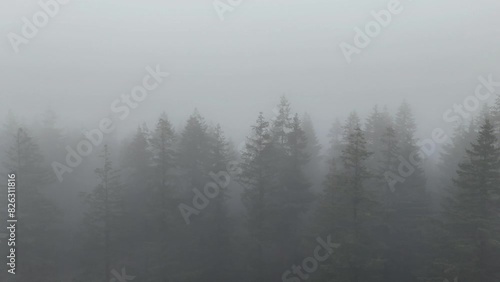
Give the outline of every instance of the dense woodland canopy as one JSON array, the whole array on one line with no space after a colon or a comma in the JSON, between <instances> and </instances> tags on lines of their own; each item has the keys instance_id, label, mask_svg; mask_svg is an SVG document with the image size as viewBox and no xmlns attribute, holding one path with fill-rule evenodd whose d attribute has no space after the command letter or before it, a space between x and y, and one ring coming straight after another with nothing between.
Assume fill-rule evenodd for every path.
<instances>
[{"instance_id":1,"label":"dense woodland canopy","mask_svg":"<svg viewBox=\"0 0 500 282\"><path fill-rule=\"evenodd\" d=\"M295 112L287 99L283 96L278 104L276 115L270 120L260 112L248 132L245 145L239 150L224 133L224 121L212 127L196 109L181 128L174 128L165 112L152 124L141 124L122 141L113 134L105 134L103 143L59 182L52 162L64 160L67 154L66 146L75 147L84 137L80 132L60 129L55 112L47 111L36 127L21 124L15 114L9 111L0 136L4 176L12 170L18 174L18 264L16 277L1 271L1 281L45 282L66 281L81 282L140 281L211 282L215 281L288 282L310 281L315 282L441 282L445 281L500 282L500 99L472 119L456 124L455 132L445 144L436 144L440 162L434 163L421 153L416 133L418 125L410 105L404 102L397 110L376 106L365 119L353 112L343 121L332 121L329 144L319 144L312 118ZM5 188L1 190L1 211L6 210ZM320 261L316 250L320 241L329 245L322 247ZM121 280L116 275L129 274ZM3 242L0 251L7 253Z\"/></svg>"}]
</instances>

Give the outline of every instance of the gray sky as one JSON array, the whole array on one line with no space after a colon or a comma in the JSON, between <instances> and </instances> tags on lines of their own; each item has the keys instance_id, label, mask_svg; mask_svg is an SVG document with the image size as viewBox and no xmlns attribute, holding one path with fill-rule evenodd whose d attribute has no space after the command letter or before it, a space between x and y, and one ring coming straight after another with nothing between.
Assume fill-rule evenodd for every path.
<instances>
[{"instance_id":1,"label":"gray sky","mask_svg":"<svg viewBox=\"0 0 500 282\"><path fill-rule=\"evenodd\" d=\"M220 20L211 0L196 1L178 0L74 0L60 7L60 11L26 44L21 44L19 54L14 52L6 35L11 31L21 35L22 17L32 18L35 13L41 10L36 1L0 1L0 35L4 38L0 45L0 106L1 120L9 108L30 121L49 106L57 111L64 122L94 127L98 120L108 115L111 102L141 82L145 67L159 65L172 76L134 110L123 123L135 127L140 120L152 121L164 110L178 127L196 107L209 120L221 123L228 134L238 140L246 134L260 110L270 116L281 95L286 94L297 112L309 111L323 140L335 116L344 117L354 108L364 115L376 104L386 104L393 109L405 99L413 105L419 122L423 123L420 133L424 137L433 128L444 124L441 117L444 111L473 93L480 75L492 74L500 80L499 60L500 56L500 2L496 0L428 0L400 1L404 9L359 55L354 55L352 63L347 63L339 47L342 41L353 44L355 26L362 28L372 19L370 12L387 8L388 0L245 0L231 12L224 14L225 20Z\"/></svg>"}]
</instances>

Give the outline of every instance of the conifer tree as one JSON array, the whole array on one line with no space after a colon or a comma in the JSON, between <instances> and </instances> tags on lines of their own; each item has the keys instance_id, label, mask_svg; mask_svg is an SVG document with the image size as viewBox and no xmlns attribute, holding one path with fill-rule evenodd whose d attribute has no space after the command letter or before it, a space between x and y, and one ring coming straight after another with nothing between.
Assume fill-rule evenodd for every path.
<instances>
[{"instance_id":1,"label":"conifer tree","mask_svg":"<svg viewBox=\"0 0 500 282\"><path fill-rule=\"evenodd\" d=\"M300 253L297 248L300 247L301 230L303 226L303 217L309 209L311 204L314 199L313 194L310 189L310 183L305 173L305 167L309 160L309 156L307 152L307 138L302 128L302 124L297 114L292 118L291 130L288 134L287 139L288 154L286 155L285 166L276 168L280 170L282 189L280 193L279 201L276 206L279 211L279 218L276 228L276 236L278 236L278 244L279 252L282 257L281 261L285 261L288 264L292 263L295 259L300 258Z\"/></svg>"},{"instance_id":2,"label":"conifer tree","mask_svg":"<svg viewBox=\"0 0 500 282\"><path fill-rule=\"evenodd\" d=\"M269 277L269 268L264 251L271 246L272 238L274 229L273 225L276 212L273 201L276 199L277 195L278 180L274 165L274 153L273 142L269 126L269 122L265 120L264 116L261 112L257 119L256 124L252 126L252 132L246 143L242 158L240 180L245 186L245 190L243 194L242 199L247 211L248 225L249 232L252 239L252 251L249 255L249 262L254 274L250 281L268 281Z\"/></svg>"},{"instance_id":3,"label":"conifer tree","mask_svg":"<svg viewBox=\"0 0 500 282\"><path fill-rule=\"evenodd\" d=\"M430 201L426 188L426 181L423 169L423 162L415 135L416 129L416 123L410 105L404 101L397 111L394 128L397 140L398 175L404 179L400 182L393 186L393 191L390 198L390 204L387 224L389 229L387 240L391 252L388 254L386 266L386 279L391 281L396 280L415 281L420 277L425 276L425 270L415 266L424 266L431 255L431 250L426 242L429 238L429 225L432 212L430 208ZM404 164L405 175L399 175L402 164Z\"/></svg>"},{"instance_id":4,"label":"conifer tree","mask_svg":"<svg viewBox=\"0 0 500 282\"><path fill-rule=\"evenodd\" d=\"M102 278L106 281L110 281L114 261L120 253L121 246L123 245L124 221L123 189L118 171L113 169L110 151L107 144L103 148L101 156L103 162L101 167L97 168L95 171L99 182L92 192L83 194L85 204L88 208L84 217L87 238L86 245L86 250L90 255L86 259L91 266L82 276L89 280Z\"/></svg>"},{"instance_id":5,"label":"conifer tree","mask_svg":"<svg viewBox=\"0 0 500 282\"><path fill-rule=\"evenodd\" d=\"M213 183L217 185L218 193L211 199L207 208L203 210L203 219L197 223L202 231L202 238L203 246L200 250L205 258L204 262L206 269L203 274L205 281L228 281L238 278L234 272L235 265L233 247L231 242L232 234L234 230L227 203L229 199L229 191L231 183L231 177L227 171L228 162L232 161L230 154L230 149L221 126L218 123L215 128L209 133L212 140L210 156L212 164L210 171Z\"/></svg>"},{"instance_id":6,"label":"conifer tree","mask_svg":"<svg viewBox=\"0 0 500 282\"><path fill-rule=\"evenodd\" d=\"M443 187L448 188L452 183L452 179L456 177L456 170L458 169L458 165L463 161L466 155L466 150L470 148L470 144L474 142L477 136L477 127L475 122L471 120L468 126L464 123L460 123L455 127L454 132L449 143L444 144L440 156L439 169L442 180L440 183Z\"/></svg>"},{"instance_id":7,"label":"conifer tree","mask_svg":"<svg viewBox=\"0 0 500 282\"><path fill-rule=\"evenodd\" d=\"M302 217L307 210L313 199L310 189L310 183L304 173L305 167L309 161L310 157L307 153L307 147L308 141L304 131L302 123L297 113L292 116L292 112L290 104L285 97L281 97L280 103L278 106L278 114L272 124L271 128L272 146L273 150L268 153L273 154L273 170L276 174L278 180L276 193L272 199L274 201L273 208L275 212L275 230L273 233L273 245L276 255L276 268L279 268L279 263L285 265L293 262L299 254L297 250L300 240L299 228L302 226Z\"/></svg>"},{"instance_id":8,"label":"conifer tree","mask_svg":"<svg viewBox=\"0 0 500 282\"><path fill-rule=\"evenodd\" d=\"M158 187L160 194L161 205L165 207L169 194L167 190L170 188L169 183L170 180L169 175L173 167L175 155L175 145L176 137L175 132L171 124L164 112L160 117L150 140L153 155L154 165L156 171Z\"/></svg>"},{"instance_id":9,"label":"conifer tree","mask_svg":"<svg viewBox=\"0 0 500 282\"><path fill-rule=\"evenodd\" d=\"M195 111L189 118L181 136L179 151L179 160L181 168L183 169L187 180L188 190L203 187L209 174L212 165L210 156L211 152L210 148L211 144L210 137L208 133L208 128L204 119L196 109Z\"/></svg>"},{"instance_id":10,"label":"conifer tree","mask_svg":"<svg viewBox=\"0 0 500 282\"><path fill-rule=\"evenodd\" d=\"M291 128L292 120L292 114L290 104L286 97L282 96L279 104L277 108L277 114L272 122L272 133L273 139L277 144L284 147L287 141L287 136Z\"/></svg>"},{"instance_id":11,"label":"conifer tree","mask_svg":"<svg viewBox=\"0 0 500 282\"><path fill-rule=\"evenodd\" d=\"M175 131L166 114L162 113L159 118L151 135L149 140L152 156L152 192L149 196L150 214L152 215L148 221L151 229L148 248L151 254L145 267L150 280L154 281L165 275L170 270L167 266L170 262L173 251L169 249L172 246L168 242L174 238L175 220L177 214L176 205L176 190L177 184L174 176L176 163L176 136ZM145 161L147 158L146 141L139 137L141 141L142 154Z\"/></svg>"},{"instance_id":12,"label":"conifer tree","mask_svg":"<svg viewBox=\"0 0 500 282\"><path fill-rule=\"evenodd\" d=\"M478 282L490 282L497 281L500 277L500 270L497 263L500 256L500 225L497 220L500 210L500 152L492 123L487 118L481 126L477 139L466 152L467 157L458 167L457 176L454 180L454 187L447 210L449 218L449 228L451 240L449 246L450 261L459 269L459 277L465 281Z\"/></svg>"},{"instance_id":13,"label":"conifer tree","mask_svg":"<svg viewBox=\"0 0 500 282\"><path fill-rule=\"evenodd\" d=\"M343 126L339 119L336 119L331 128L329 132L328 136L330 139L329 144L330 142L330 147L327 154L329 159L333 157L337 158L340 157L340 156L342 149L341 145L342 141L343 130Z\"/></svg>"},{"instance_id":14,"label":"conifer tree","mask_svg":"<svg viewBox=\"0 0 500 282\"><path fill-rule=\"evenodd\" d=\"M309 180L311 181L311 190L316 193L321 192L322 182L327 172L324 168L324 157L321 153L321 149L322 147L319 141L310 116L306 113L302 120L302 126L304 133L306 137L307 143L305 151L309 158L309 160L305 166L304 171L307 176L309 176Z\"/></svg>"},{"instance_id":15,"label":"conifer tree","mask_svg":"<svg viewBox=\"0 0 500 282\"><path fill-rule=\"evenodd\" d=\"M328 221L329 230L325 231L333 237L340 245L325 272L328 278L337 281L359 282L371 279L370 281L379 281L382 259L379 255L381 247L373 233L378 224L377 215L379 211L379 206L371 191L366 185L367 180L371 177L367 167L367 161L371 154L366 148L366 141L357 117L353 112L344 127L345 133L344 147L340 159L340 164L334 160L331 164L331 171L325 184L325 196L319 209L331 217Z\"/></svg>"},{"instance_id":16,"label":"conifer tree","mask_svg":"<svg viewBox=\"0 0 500 282\"><path fill-rule=\"evenodd\" d=\"M46 189L54 180L53 175L45 162L38 145L27 129L19 127L13 136L9 136L10 144L4 162L5 171L16 174L16 218L16 246L17 250L16 257L16 275L17 281L33 281L48 282L58 279L56 252L58 248L59 232L57 223L60 223L61 218L58 208L47 196ZM12 133L12 129L6 132Z\"/></svg>"},{"instance_id":17,"label":"conifer tree","mask_svg":"<svg viewBox=\"0 0 500 282\"><path fill-rule=\"evenodd\" d=\"M493 125L495 129L496 138L500 140L500 96L497 95L494 104L491 108L491 122Z\"/></svg>"},{"instance_id":18,"label":"conifer tree","mask_svg":"<svg viewBox=\"0 0 500 282\"><path fill-rule=\"evenodd\" d=\"M157 230L164 225L163 217L158 212L159 208L157 204L158 193L156 189L158 186L158 177L155 170L151 143L152 137L145 123L138 127L130 142L125 145L122 154L122 171L124 183L123 195L124 207L124 215L127 219L127 227L125 232L127 243L127 248L131 253L140 254L132 260L138 275L145 281L151 281L151 269L153 264L152 259L158 258L152 254L160 248L151 248L153 244L157 243L159 235ZM139 236L142 240L136 240Z\"/></svg>"},{"instance_id":19,"label":"conifer tree","mask_svg":"<svg viewBox=\"0 0 500 282\"><path fill-rule=\"evenodd\" d=\"M393 171L397 171L397 164L398 160L397 159L399 150L398 149L398 142L396 138L396 132L392 126L387 126L385 131L381 138L383 146L380 153L381 157L380 163L381 162L382 172Z\"/></svg>"},{"instance_id":20,"label":"conifer tree","mask_svg":"<svg viewBox=\"0 0 500 282\"><path fill-rule=\"evenodd\" d=\"M386 108L383 113L379 111L378 106L375 106L372 113L371 113L366 122L365 129L366 138L367 142L367 149L371 152L373 152L373 156L369 159L369 166L373 172L384 160L383 152L386 148L386 144L384 144L384 137L387 138L387 128L392 128L392 118Z\"/></svg>"}]
</instances>

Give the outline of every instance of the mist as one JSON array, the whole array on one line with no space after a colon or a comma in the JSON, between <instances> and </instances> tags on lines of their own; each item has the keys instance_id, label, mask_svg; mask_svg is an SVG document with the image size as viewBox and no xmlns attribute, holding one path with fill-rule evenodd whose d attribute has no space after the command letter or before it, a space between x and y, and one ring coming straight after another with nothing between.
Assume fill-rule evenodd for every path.
<instances>
[{"instance_id":1,"label":"mist","mask_svg":"<svg viewBox=\"0 0 500 282\"><path fill-rule=\"evenodd\" d=\"M196 1L27 0L0 2L0 93L1 219L0 247L1 281L100 281L348 281L500 281L499 253L500 177L500 135L499 2L491 0L465 1L342 0L334 1L234 0ZM324 260L312 254L326 253Z\"/></svg>"}]
</instances>

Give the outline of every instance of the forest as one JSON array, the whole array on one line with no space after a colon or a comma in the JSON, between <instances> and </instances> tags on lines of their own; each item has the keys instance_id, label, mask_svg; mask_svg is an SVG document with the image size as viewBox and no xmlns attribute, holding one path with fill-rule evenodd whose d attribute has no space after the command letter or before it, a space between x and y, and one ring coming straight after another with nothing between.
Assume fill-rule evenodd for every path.
<instances>
[{"instance_id":1,"label":"forest","mask_svg":"<svg viewBox=\"0 0 500 282\"><path fill-rule=\"evenodd\" d=\"M417 136L419 125L411 104L404 102L396 109L378 105L364 117L354 110L349 116L332 121L327 143L322 145L312 118L323 113L298 113L286 96L276 98L276 114L256 113L253 125L246 129L246 141L238 146L225 134L224 121L208 121L203 116L203 108L195 109L181 127L175 127L169 118L169 113L159 113L156 121L137 124L134 130L122 135L111 132L96 134L61 126L57 111L47 110L38 121L26 122L14 112L3 113L5 122L0 134L2 169L0 204L3 219L9 206L8 175L15 174L16 188L16 243L15 276L3 270L9 264L8 233L1 237L2 268L0 281L45 282L118 282L130 281L153 282L211 282L215 281L268 282L446 282L499 282L500 275L500 98L486 106L472 118L455 121L453 134L448 136L437 132L434 144L420 142L427 136ZM1 221L2 230L9 230L6 219Z\"/></svg>"}]
</instances>

